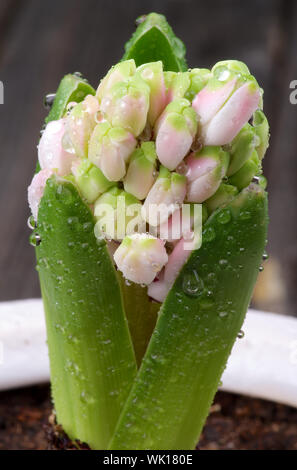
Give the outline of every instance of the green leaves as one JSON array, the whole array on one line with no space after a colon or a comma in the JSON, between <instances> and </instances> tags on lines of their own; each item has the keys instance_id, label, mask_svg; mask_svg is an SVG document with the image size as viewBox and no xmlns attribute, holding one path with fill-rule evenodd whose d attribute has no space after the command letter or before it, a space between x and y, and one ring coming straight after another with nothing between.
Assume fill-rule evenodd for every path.
<instances>
[{"instance_id":1,"label":"green leaves","mask_svg":"<svg viewBox=\"0 0 297 470\"><path fill-rule=\"evenodd\" d=\"M66 111L67 104L70 102L81 102L88 94L95 95L95 90L89 85L87 81L82 78L78 75L72 74L67 74L61 81L56 93L56 96L52 107L48 115L45 120L45 123L62 118Z\"/></svg>"},{"instance_id":2,"label":"green leaves","mask_svg":"<svg viewBox=\"0 0 297 470\"><path fill-rule=\"evenodd\" d=\"M226 208L217 210L209 219L205 225L202 248L193 252L168 295L161 309L157 323L140 369L126 403L115 434L109 449L194 449L236 337L242 325L261 262L265 245L267 226L267 202L266 193L258 186L252 185L236 197Z\"/></svg>"},{"instance_id":3,"label":"green leaves","mask_svg":"<svg viewBox=\"0 0 297 470\"><path fill-rule=\"evenodd\" d=\"M36 249L40 282L45 309L50 360L52 392L58 422L72 439L78 439L88 443L93 449L105 449L111 437L136 373L136 363L123 306L122 297L116 273L104 241L97 241L94 235L94 219L89 209L81 199L77 191L71 183L59 183L50 178L41 202L38 219L38 233L41 238L41 243Z\"/></svg>"},{"instance_id":4,"label":"green leaves","mask_svg":"<svg viewBox=\"0 0 297 470\"><path fill-rule=\"evenodd\" d=\"M150 62L162 60L164 69L176 72L188 70L185 59L185 47L181 40L175 36L173 31L167 22L165 16L155 13L151 13L137 19L140 23L130 40L125 44L125 53L122 60L134 59L137 66Z\"/></svg>"}]
</instances>

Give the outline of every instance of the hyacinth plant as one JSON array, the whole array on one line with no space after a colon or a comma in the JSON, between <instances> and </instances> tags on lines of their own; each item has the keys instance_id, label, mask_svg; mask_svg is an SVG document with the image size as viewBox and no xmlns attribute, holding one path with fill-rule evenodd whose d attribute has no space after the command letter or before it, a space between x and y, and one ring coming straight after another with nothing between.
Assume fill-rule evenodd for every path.
<instances>
[{"instance_id":1,"label":"hyacinth plant","mask_svg":"<svg viewBox=\"0 0 297 470\"><path fill-rule=\"evenodd\" d=\"M30 240L36 247L37 263L46 318L51 374L52 394L57 420L69 437L86 443L93 449L193 449L197 442L231 350L242 325L261 263L265 245L267 225L267 199L261 163L268 145L269 130L267 120L262 110L262 91L244 63L233 60L219 61L212 69L186 68L184 45L174 34L163 16L153 13L142 18L135 33L127 44L123 60L111 68L95 90L78 74L64 76L59 86L38 146L38 166L28 192L34 227Z\"/></svg>"}]
</instances>

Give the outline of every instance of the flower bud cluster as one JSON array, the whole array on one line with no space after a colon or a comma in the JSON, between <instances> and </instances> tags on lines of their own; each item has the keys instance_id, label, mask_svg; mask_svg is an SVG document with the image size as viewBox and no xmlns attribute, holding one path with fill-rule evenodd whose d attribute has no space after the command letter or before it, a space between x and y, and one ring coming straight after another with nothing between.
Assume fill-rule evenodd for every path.
<instances>
[{"instance_id":1,"label":"flower bud cluster","mask_svg":"<svg viewBox=\"0 0 297 470\"><path fill-rule=\"evenodd\" d=\"M80 103L69 103L64 116L46 126L38 146L38 156L41 169L34 177L28 190L30 207L36 221L38 216L38 208L48 177L69 178L93 212L96 223L96 235L117 243L113 256L117 267L128 281L149 285L148 294L159 302L163 300L190 253L185 247L192 236L198 248L197 217L193 216L194 205L202 205L200 222L218 208L227 203L257 175L261 174L261 161L268 146L269 132L267 120L262 110L262 90L243 62L230 60L217 63L211 70L195 68L186 72L165 72L161 61L149 63L136 67L134 60L128 60L113 66L99 84L95 96L89 95ZM188 206L190 216L186 217L189 228L176 230L176 223L183 220L181 206Z\"/></svg>"}]
</instances>

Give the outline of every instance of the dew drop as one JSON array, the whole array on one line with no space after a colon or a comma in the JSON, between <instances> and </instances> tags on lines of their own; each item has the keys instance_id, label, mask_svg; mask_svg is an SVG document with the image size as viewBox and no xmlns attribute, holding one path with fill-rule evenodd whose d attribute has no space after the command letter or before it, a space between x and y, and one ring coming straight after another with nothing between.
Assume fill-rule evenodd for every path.
<instances>
[{"instance_id":1,"label":"dew drop","mask_svg":"<svg viewBox=\"0 0 297 470\"><path fill-rule=\"evenodd\" d=\"M142 15L138 17L135 22L136 26L140 25L142 23L146 20L147 16L148 15Z\"/></svg>"},{"instance_id":2,"label":"dew drop","mask_svg":"<svg viewBox=\"0 0 297 470\"><path fill-rule=\"evenodd\" d=\"M198 277L198 273L194 270L190 273L186 273L183 278L183 289L184 293L190 296L195 297L199 296L202 292L204 288L204 284L202 279Z\"/></svg>"},{"instance_id":3,"label":"dew drop","mask_svg":"<svg viewBox=\"0 0 297 470\"><path fill-rule=\"evenodd\" d=\"M215 231L213 227L206 227L204 231L203 232L202 237L204 241L209 242L213 241L214 240L216 236Z\"/></svg>"},{"instance_id":4,"label":"dew drop","mask_svg":"<svg viewBox=\"0 0 297 470\"><path fill-rule=\"evenodd\" d=\"M83 230L87 232L91 231L93 228L93 224L91 222L87 222L83 224Z\"/></svg>"},{"instance_id":5,"label":"dew drop","mask_svg":"<svg viewBox=\"0 0 297 470\"><path fill-rule=\"evenodd\" d=\"M237 336L238 339L240 339L244 338L244 331L242 330L240 330Z\"/></svg>"},{"instance_id":6,"label":"dew drop","mask_svg":"<svg viewBox=\"0 0 297 470\"><path fill-rule=\"evenodd\" d=\"M66 187L62 184L59 184L57 188L56 196L58 200L62 200L66 205L71 204L73 200L73 196L71 190Z\"/></svg>"},{"instance_id":7,"label":"dew drop","mask_svg":"<svg viewBox=\"0 0 297 470\"><path fill-rule=\"evenodd\" d=\"M241 211L239 214L239 218L242 220L247 220L251 218L251 213L248 211Z\"/></svg>"},{"instance_id":8,"label":"dew drop","mask_svg":"<svg viewBox=\"0 0 297 470\"><path fill-rule=\"evenodd\" d=\"M45 109L50 110L54 102L56 95L55 93L48 93L44 98L43 102Z\"/></svg>"},{"instance_id":9,"label":"dew drop","mask_svg":"<svg viewBox=\"0 0 297 470\"><path fill-rule=\"evenodd\" d=\"M96 401L85 391L82 391L80 397L81 402L85 404L92 404Z\"/></svg>"},{"instance_id":10,"label":"dew drop","mask_svg":"<svg viewBox=\"0 0 297 470\"><path fill-rule=\"evenodd\" d=\"M33 232L30 237L29 240L31 245L34 246L39 246L41 242L41 238L40 235L35 232Z\"/></svg>"},{"instance_id":11,"label":"dew drop","mask_svg":"<svg viewBox=\"0 0 297 470\"><path fill-rule=\"evenodd\" d=\"M219 312L219 317L223 319L227 317L228 316L228 312L224 311L220 311L222 312Z\"/></svg>"},{"instance_id":12,"label":"dew drop","mask_svg":"<svg viewBox=\"0 0 297 470\"><path fill-rule=\"evenodd\" d=\"M36 227L36 223L34 218L32 215L28 217L27 222L27 226L32 230L34 230Z\"/></svg>"},{"instance_id":13,"label":"dew drop","mask_svg":"<svg viewBox=\"0 0 297 470\"><path fill-rule=\"evenodd\" d=\"M225 210L223 210L218 214L217 219L220 224L224 224L228 223L231 219L231 214L229 210L227 209Z\"/></svg>"},{"instance_id":14,"label":"dew drop","mask_svg":"<svg viewBox=\"0 0 297 470\"><path fill-rule=\"evenodd\" d=\"M252 178L252 182L256 184L259 184L260 183L260 179L259 176L255 176Z\"/></svg>"},{"instance_id":15,"label":"dew drop","mask_svg":"<svg viewBox=\"0 0 297 470\"><path fill-rule=\"evenodd\" d=\"M229 262L225 259L220 259L219 261L219 265L223 268L227 267L228 263Z\"/></svg>"}]
</instances>

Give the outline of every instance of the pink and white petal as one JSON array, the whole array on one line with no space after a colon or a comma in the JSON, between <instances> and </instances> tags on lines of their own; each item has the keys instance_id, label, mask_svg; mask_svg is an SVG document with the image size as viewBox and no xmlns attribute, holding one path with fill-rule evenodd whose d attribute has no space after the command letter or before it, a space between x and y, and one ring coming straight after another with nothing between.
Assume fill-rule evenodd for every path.
<instances>
[{"instance_id":1,"label":"pink and white petal","mask_svg":"<svg viewBox=\"0 0 297 470\"><path fill-rule=\"evenodd\" d=\"M168 261L158 280L149 285L148 290L148 295L155 300L159 302L163 302L174 283L179 273L191 254L191 251L185 249L184 244L185 242L183 237L176 245L171 253L168 258Z\"/></svg>"},{"instance_id":2,"label":"pink and white petal","mask_svg":"<svg viewBox=\"0 0 297 470\"><path fill-rule=\"evenodd\" d=\"M125 176L126 170L125 160L120 153L117 145L113 146L109 141L102 144L102 154L99 162L99 166L105 177L110 181L118 181Z\"/></svg>"},{"instance_id":3,"label":"pink and white petal","mask_svg":"<svg viewBox=\"0 0 297 470\"><path fill-rule=\"evenodd\" d=\"M207 173L216 168L218 164L217 160L211 157L201 157L197 158L193 152L186 158L185 162L187 169L186 175L188 182L191 182L202 176Z\"/></svg>"},{"instance_id":4,"label":"pink and white petal","mask_svg":"<svg viewBox=\"0 0 297 470\"><path fill-rule=\"evenodd\" d=\"M164 244L161 240L147 234L143 234L135 233L125 238L114 254L114 259L118 268L123 274L126 279L136 283L149 285L167 262L168 258Z\"/></svg>"},{"instance_id":5,"label":"pink and white petal","mask_svg":"<svg viewBox=\"0 0 297 470\"><path fill-rule=\"evenodd\" d=\"M47 168L42 170L35 174L29 187L28 188L28 202L33 216L35 220L37 220L39 204L44 192L46 182L53 174L52 170Z\"/></svg>"},{"instance_id":6,"label":"pink and white petal","mask_svg":"<svg viewBox=\"0 0 297 470\"><path fill-rule=\"evenodd\" d=\"M182 210L178 209L169 217L169 219L160 224L158 228L159 237L163 240L165 240L169 242L173 242L180 239L182 235L182 222L181 211Z\"/></svg>"},{"instance_id":7,"label":"pink and white petal","mask_svg":"<svg viewBox=\"0 0 297 470\"><path fill-rule=\"evenodd\" d=\"M187 130L177 130L172 127L165 119L160 126L158 132L156 139L156 151L158 158L163 165L171 171L175 169L183 159L190 149L193 139L189 131Z\"/></svg>"},{"instance_id":8,"label":"pink and white petal","mask_svg":"<svg viewBox=\"0 0 297 470\"><path fill-rule=\"evenodd\" d=\"M208 86L204 88L197 94L192 103L192 105L200 119L201 124L204 125L210 121L221 108L234 90L236 83L236 78L228 82L222 86L218 88L212 89Z\"/></svg>"},{"instance_id":9,"label":"pink and white petal","mask_svg":"<svg viewBox=\"0 0 297 470\"><path fill-rule=\"evenodd\" d=\"M151 92L150 97L150 105L148 113L148 118L151 125L153 126L155 122L158 118L164 109L166 105L166 90L163 76L162 76L159 89L157 92Z\"/></svg>"},{"instance_id":10,"label":"pink and white petal","mask_svg":"<svg viewBox=\"0 0 297 470\"><path fill-rule=\"evenodd\" d=\"M221 182L221 178L217 178L217 177L213 175L213 171L204 174L200 177L193 181L188 185L187 196L186 198L188 202L198 203L202 203L214 194L217 190Z\"/></svg>"},{"instance_id":11,"label":"pink and white petal","mask_svg":"<svg viewBox=\"0 0 297 470\"><path fill-rule=\"evenodd\" d=\"M174 248L171 254L169 255L167 265L166 263L164 274L164 282L168 285L170 289L182 268L185 263L188 259L192 251L185 249L184 245L185 241L182 237Z\"/></svg>"},{"instance_id":12,"label":"pink and white petal","mask_svg":"<svg viewBox=\"0 0 297 470\"><path fill-rule=\"evenodd\" d=\"M56 169L59 176L64 176L70 174L72 163L78 159L76 155L65 150L62 145L62 141L65 131L65 127L66 119L61 119L56 121L52 121L48 123L43 133L38 146L38 157L41 169Z\"/></svg>"},{"instance_id":13,"label":"pink and white petal","mask_svg":"<svg viewBox=\"0 0 297 470\"><path fill-rule=\"evenodd\" d=\"M258 108L261 96L260 90L250 83L246 83L237 90L234 93L223 107L213 118L203 131L204 145L225 145L229 143L233 140L240 130L248 121L256 110Z\"/></svg>"},{"instance_id":14,"label":"pink and white petal","mask_svg":"<svg viewBox=\"0 0 297 470\"><path fill-rule=\"evenodd\" d=\"M154 300L162 303L165 299L169 290L167 285L164 280L160 279L156 280L149 285L148 288L147 292L149 297L150 297Z\"/></svg>"}]
</instances>

